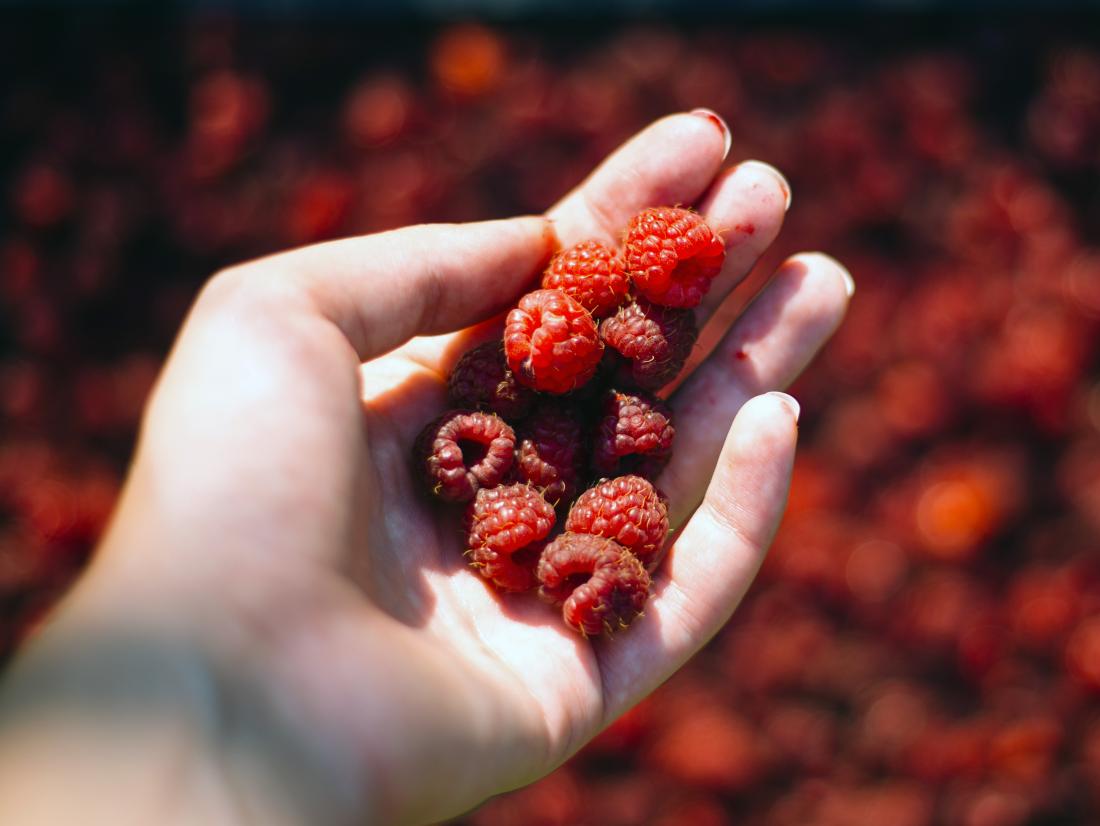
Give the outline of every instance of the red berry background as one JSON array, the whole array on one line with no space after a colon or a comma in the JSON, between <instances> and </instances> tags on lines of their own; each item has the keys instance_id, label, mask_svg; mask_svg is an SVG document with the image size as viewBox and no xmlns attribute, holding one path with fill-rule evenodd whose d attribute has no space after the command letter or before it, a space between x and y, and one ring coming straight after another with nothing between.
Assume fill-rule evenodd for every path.
<instances>
[{"instance_id":1,"label":"red berry background","mask_svg":"<svg viewBox=\"0 0 1100 826\"><path fill-rule=\"evenodd\" d=\"M549 778L464 815L461 824L680 824L1050 826L1100 821L1100 48L1085 39L1097 20L994 25L970 19L870 18L820 30L776 22L682 28L575 25L404 27L382 25L97 16L74 9L60 15L3 14L0 26L0 659L6 659L84 564L115 499L146 395L188 305L205 277L222 265L296 244L427 220L466 220L541 210L579 180L605 153L654 117L702 105L717 109L733 126L732 160L758 156L785 171L794 203L777 247L728 307L735 312L780 257L799 249L826 249L848 264L859 286L845 325L793 391L802 404L801 443L787 516L758 580L729 626L682 672Z\"/></svg>"}]
</instances>

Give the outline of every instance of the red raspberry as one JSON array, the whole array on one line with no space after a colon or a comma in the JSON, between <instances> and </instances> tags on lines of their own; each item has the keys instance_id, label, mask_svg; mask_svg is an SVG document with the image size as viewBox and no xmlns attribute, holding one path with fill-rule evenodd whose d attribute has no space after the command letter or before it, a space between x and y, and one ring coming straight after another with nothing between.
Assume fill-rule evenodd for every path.
<instances>
[{"instance_id":1,"label":"red raspberry","mask_svg":"<svg viewBox=\"0 0 1100 826\"><path fill-rule=\"evenodd\" d=\"M490 488L500 484L512 466L514 459L515 436L511 427L495 414L452 409L441 415L422 430L415 443L414 454L430 491L445 501L460 502L471 500L480 488Z\"/></svg>"},{"instance_id":2,"label":"red raspberry","mask_svg":"<svg viewBox=\"0 0 1100 826\"><path fill-rule=\"evenodd\" d=\"M541 598L553 604L561 604L564 622L585 636L594 636L628 626L641 612L649 595L650 577L637 557L615 541L601 537L565 532L549 543L543 551L537 570Z\"/></svg>"},{"instance_id":3,"label":"red raspberry","mask_svg":"<svg viewBox=\"0 0 1100 826\"><path fill-rule=\"evenodd\" d=\"M577 301L596 318L608 315L625 300L629 289L629 280L624 270L621 258L601 241L587 240L563 251L552 260L543 277L542 287L546 289L559 289Z\"/></svg>"},{"instance_id":4,"label":"red raspberry","mask_svg":"<svg viewBox=\"0 0 1100 826\"><path fill-rule=\"evenodd\" d=\"M650 394L639 391L637 395L611 390L605 395L594 446L592 466L599 475L610 477L630 473L655 481L669 459L675 431L671 422L671 412L665 404Z\"/></svg>"},{"instance_id":5,"label":"red raspberry","mask_svg":"<svg viewBox=\"0 0 1100 826\"><path fill-rule=\"evenodd\" d=\"M615 540L636 555L649 571L653 571L662 558L669 527L667 503L649 481L638 476L629 475L607 480L602 480L577 498L568 515L564 530L570 532L595 535Z\"/></svg>"},{"instance_id":6,"label":"red raspberry","mask_svg":"<svg viewBox=\"0 0 1100 826\"><path fill-rule=\"evenodd\" d=\"M677 377L690 354L698 334L694 313L691 309L680 309L658 306L642 299L620 308L616 314L600 323L600 335L606 345L605 360L613 364L612 380L623 386L634 386L651 391L656 391Z\"/></svg>"},{"instance_id":7,"label":"red raspberry","mask_svg":"<svg viewBox=\"0 0 1100 826\"><path fill-rule=\"evenodd\" d=\"M698 305L709 289L711 281L720 272L725 256L725 246L700 215L689 210L675 207L658 207L644 210L630 221L624 242L624 260L636 291L654 303L672 307L693 307Z\"/></svg>"},{"instance_id":8,"label":"red raspberry","mask_svg":"<svg viewBox=\"0 0 1100 826\"><path fill-rule=\"evenodd\" d=\"M578 303L560 290L537 290L524 296L517 307L508 314L503 339L508 365L522 383L537 390L558 394L566 393L588 382L596 371L602 354L603 346L591 315Z\"/></svg>"},{"instance_id":9,"label":"red raspberry","mask_svg":"<svg viewBox=\"0 0 1100 826\"><path fill-rule=\"evenodd\" d=\"M554 509L537 490L525 484L513 484L479 490L465 512L464 526L467 536L467 552L482 575L504 591L515 592L528 590L536 585L535 570L544 541L556 521Z\"/></svg>"},{"instance_id":10,"label":"red raspberry","mask_svg":"<svg viewBox=\"0 0 1100 826\"><path fill-rule=\"evenodd\" d=\"M449 382L449 397L452 405L461 408L485 409L511 420L522 418L528 413L535 399L535 393L530 389L518 383L505 361L502 343L498 340L485 343L466 352L454 367Z\"/></svg>"},{"instance_id":11,"label":"red raspberry","mask_svg":"<svg viewBox=\"0 0 1100 826\"><path fill-rule=\"evenodd\" d=\"M583 448L583 425L578 414L573 408L562 405L544 405L533 413L519 430L514 469L516 478L540 489L547 501L555 505L571 501L576 494L579 479L584 469L585 455Z\"/></svg>"}]
</instances>

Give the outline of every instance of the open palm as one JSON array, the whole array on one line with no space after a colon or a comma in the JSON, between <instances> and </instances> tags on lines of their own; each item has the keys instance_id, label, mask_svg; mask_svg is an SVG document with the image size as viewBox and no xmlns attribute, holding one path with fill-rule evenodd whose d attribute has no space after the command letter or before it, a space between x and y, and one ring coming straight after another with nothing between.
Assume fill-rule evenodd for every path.
<instances>
[{"instance_id":1,"label":"open palm","mask_svg":"<svg viewBox=\"0 0 1100 826\"><path fill-rule=\"evenodd\" d=\"M789 198L783 180L765 164L747 163L720 171L729 143L712 118L694 113L664 118L633 138L547 215L478 224L416 227L310 247L236 267L214 279L197 302L151 402L126 494L95 569L101 579L141 583L152 616L185 614L216 675L221 718L236 721L235 743L253 743L269 789L305 822L341 822L365 816L386 823L440 819L548 772L669 675L721 627L751 580L783 512L795 442L797 409L782 395L759 395L791 381L840 322L851 288L845 271L825 255L803 254L787 261L709 357L670 399L678 426L674 458L658 483L671 499L675 544L656 578L645 617L614 639L585 640L566 628L554 610L527 596L499 596L464 563L457 512L426 501L412 478L409 447L421 426L445 407L447 371L467 347L499 332L499 316L530 286L555 246L594 237L614 242L631 215L650 204L694 204L729 244L725 267L697 315L705 322L779 231Z\"/></svg>"}]
</instances>

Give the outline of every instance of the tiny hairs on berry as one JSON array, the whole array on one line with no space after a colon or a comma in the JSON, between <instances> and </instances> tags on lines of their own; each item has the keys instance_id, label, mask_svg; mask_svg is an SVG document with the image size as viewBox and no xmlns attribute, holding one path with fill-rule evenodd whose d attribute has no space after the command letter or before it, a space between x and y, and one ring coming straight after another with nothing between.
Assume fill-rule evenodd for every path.
<instances>
[{"instance_id":1,"label":"tiny hairs on berry","mask_svg":"<svg viewBox=\"0 0 1100 826\"><path fill-rule=\"evenodd\" d=\"M623 546L611 539L585 534L565 532L549 543L543 552L536 571L540 586L539 595L543 600L562 607L563 618L567 625L585 636L609 634L626 627L641 614L648 597L651 580L641 562Z\"/></svg>"},{"instance_id":2,"label":"tiny hairs on berry","mask_svg":"<svg viewBox=\"0 0 1100 826\"><path fill-rule=\"evenodd\" d=\"M525 294L506 319L503 341L508 365L520 382L536 390L554 394L565 394L582 386L594 376L603 353L603 345L591 313L560 289L544 289Z\"/></svg>"},{"instance_id":3,"label":"tiny hairs on berry","mask_svg":"<svg viewBox=\"0 0 1100 826\"><path fill-rule=\"evenodd\" d=\"M422 477L429 491L444 501L463 502L471 500L480 488L496 486L504 480L514 461L515 434L510 426L495 414L463 410L452 410L446 412L424 428L417 439L414 451Z\"/></svg>"},{"instance_id":4,"label":"tiny hairs on berry","mask_svg":"<svg viewBox=\"0 0 1100 826\"><path fill-rule=\"evenodd\" d=\"M629 224L623 246L624 261L635 290L649 301L663 306L688 308L698 306L710 288L711 282L721 270L725 257L725 245L700 215L690 210L677 207L655 207L643 211L634 217Z\"/></svg>"}]
</instances>

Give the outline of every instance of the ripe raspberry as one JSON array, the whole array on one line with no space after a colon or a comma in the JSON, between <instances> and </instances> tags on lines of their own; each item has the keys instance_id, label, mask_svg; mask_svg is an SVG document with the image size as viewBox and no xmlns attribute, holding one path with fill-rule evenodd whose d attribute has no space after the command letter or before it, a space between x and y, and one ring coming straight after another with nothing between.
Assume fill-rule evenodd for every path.
<instances>
[{"instance_id":1,"label":"ripe raspberry","mask_svg":"<svg viewBox=\"0 0 1100 826\"><path fill-rule=\"evenodd\" d=\"M490 488L500 484L512 466L514 459L515 436L511 427L495 414L452 409L431 422L422 430L415 443L414 455L430 491L445 501L460 502L471 500L480 488Z\"/></svg>"},{"instance_id":2,"label":"ripe raspberry","mask_svg":"<svg viewBox=\"0 0 1100 826\"><path fill-rule=\"evenodd\" d=\"M617 313L600 323L600 334L606 346L605 360L612 364L612 380L622 386L634 386L651 391L656 391L676 378L690 354L698 334L693 310L664 307L650 303L642 299L620 308Z\"/></svg>"},{"instance_id":3,"label":"ripe raspberry","mask_svg":"<svg viewBox=\"0 0 1100 826\"><path fill-rule=\"evenodd\" d=\"M569 512L565 526L565 531L599 536L614 540L636 555L648 571L653 571L662 558L669 527L667 503L649 481L638 476L628 475L600 482L579 496Z\"/></svg>"},{"instance_id":4,"label":"ripe raspberry","mask_svg":"<svg viewBox=\"0 0 1100 826\"><path fill-rule=\"evenodd\" d=\"M602 354L603 346L591 315L578 303L560 290L537 290L524 296L517 307L508 314L503 339L508 365L522 383L537 390L558 394L566 393L586 383L594 375Z\"/></svg>"},{"instance_id":5,"label":"ripe raspberry","mask_svg":"<svg viewBox=\"0 0 1100 826\"><path fill-rule=\"evenodd\" d=\"M576 410L568 406L548 404L537 409L520 429L517 438L515 477L540 489L547 501L555 505L571 501L576 494L579 479L584 470L585 454L583 447L583 424Z\"/></svg>"},{"instance_id":6,"label":"ripe raspberry","mask_svg":"<svg viewBox=\"0 0 1100 826\"><path fill-rule=\"evenodd\" d=\"M453 407L489 410L508 420L520 419L528 413L535 399L534 391L517 382L513 373L507 368L501 341L492 341L473 348L465 353L454 367L449 382L449 398Z\"/></svg>"},{"instance_id":7,"label":"ripe raspberry","mask_svg":"<svg viewBox=\"0 0 1100 826\"><path fill-rule=\"evenodd\" d=\"M605 395L594 446L592 465L597 474L609 477L630 473L655 481L669 459L675 431L671 422L671 412L665 404L650 394L639 391L637 395L611 390Z\"/></svg>"},{"instance_id":8,"label":"ripe raspberry","mask_svg":"<svg viewBox=\"0 0 1100 826\"><path fill-rule=\"evenodd\" d=\"M725 256L725 246L700 215L689 210L675 207L658 207L644 210L630 221L624 242L624 260L636 291L654 303L672 307L693 307L698 305L709 289L711 281L720 272Z\"/></svg>"},{"instance_id":9,"label":"ripe raspberry","mask_svg":"<svg viewBox=\"0 0 1100 826\"><path fill-rule=\"evenodd\" d=\"M561 604L564 622L585 636L592 636L626 627L640 614L649 595L650 577L637 557L613 540L589 535L565 532L549 543L543 551L537 570L541 598L553 604Z\"/></svg>"},{"instance_id":10,"label":"ripe raspberry","mask_svg":"<svg viewBox=\"0 0 1100 826\"><path fill-rule=\"evenodd\" d=\"M467 552L482 575L503 590L513 592L528 590L536 585L535 568L544 542L555 522L554 508L532 487L525 484L513 484L479 490L465 512L464 526L467 536Z\"/></svg>"},{"instance_id":11,"label":"ripe raspberry","mask_svg":"<svg viewBox=\"0 0 1100 826\"><path fill-rule=\"evenodd\" d=\"M597 319L608 315L625 300L629 289L629 280L624 270L621 258L602 242L589 239L561 252L552 260L543 277L542 287L546 289L559 289L577 301Z\"/></svg>"}]
</instances>

